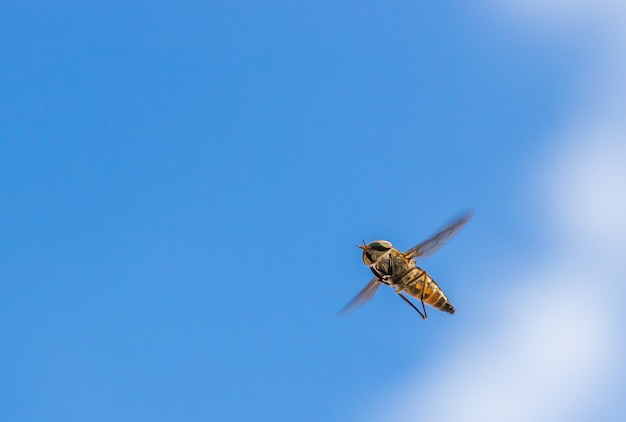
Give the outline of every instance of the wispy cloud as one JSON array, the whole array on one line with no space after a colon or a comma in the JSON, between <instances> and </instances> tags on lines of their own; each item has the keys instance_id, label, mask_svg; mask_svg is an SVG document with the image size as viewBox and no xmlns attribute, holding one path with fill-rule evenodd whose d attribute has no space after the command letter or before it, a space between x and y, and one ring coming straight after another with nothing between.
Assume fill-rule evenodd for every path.
<instances>
[{"instance_id":1,"label":"wispy cloud","mask_svg":"<svg viewBox=\"0 0 626 422\"><path fill-rule=\"evenodd\" d=\"M588 406L599 401L603 384L611 375L612 363L617 359L616 350L617 312L604 301L593 301L583 292L597 293L597 286L590 284L590 274L581 274L578 268L560 269L519 274L520 279L512 284L526 288L506 304L507 311L500 316L500 324L493 330L482 335L477 328L471 341L461 344L455 352L436 365L437 373L427 374L417 371L408 383L385 397L385 406L374 419L394 421L420 420L431 416L443 421L571 421Z\"/></svg>"},{"instance_id":2,"label":"wispy cloud","mask_svg":"<svg viewBox=\"0 0 626 422\"><path fill-rule=\"evenodd\" d=\"M571 94L576 100L569 119L546 135L547 144L544 164L528 172L528 187L539 192L542 226L554 228L546 239L546 257L543 268L530 267L527 273L498 274L518 290L509 294L497 327L487 332L476 326L458 350L442 358L437 373L418 372L386 397L374 419L394 421L421 420L427 417L445 421L569 421L589 418L614 386L622 366L619 351L626 343L626 333L621 326L625 316L616 297L623 292L626 273L626 3L619 1L550 0L546 1L509 0L498 4L499 9L509 13L507 18L542 30L542 36L576 27L592 31L597 49L586 74ZM612 407L626 412L626 404L612 403Z\"/></svg>"},{"instance_id":3,"label":"wispy cloud","mask_svg":"<svg viewBox=\"0 0 626 422\"><path fill-rule=\"evenodd\" d=\"M544 197L553 225L567 244L561 249L580 258L584 257L603 264L615 271L620 271L626 264L622 258L626 249L626 137L626 113L621 115L624 122L614 122L608 121L603 124L592 123L567 136L568 143L560 146L558 157L555 149L550 155L554 172L544 188Z\"/></svg>"}]
</instances>

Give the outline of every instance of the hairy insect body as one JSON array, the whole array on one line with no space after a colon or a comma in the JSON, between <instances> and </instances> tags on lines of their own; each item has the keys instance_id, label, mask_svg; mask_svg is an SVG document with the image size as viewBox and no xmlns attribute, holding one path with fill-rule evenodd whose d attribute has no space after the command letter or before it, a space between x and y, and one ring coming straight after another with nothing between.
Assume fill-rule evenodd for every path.
<instances>
[{"instance_id":1,"label":"hairy insect body","mask_svg":"<svg viewBox=\"0 0 626 422\"><path fill-rule=\"evenodd\" d=\"M428 239L405 252L398 251L388 240L377 240L367 244L357 245L362 251L362 261L375 275L369 282L338 314L342 315L368 302L375 294L380 285L388 285L394 288L397 295L413 308L423 319L427 318L425 303L435 308L451 314L455 313L455 309L436 282L423 270L416 266L416 259L431 255L451 239L469 220L474 213L470 211L463 214ZM421 312L403 293L407 294L420 301L422 308Z\"/></svg>"},{"instance_id":2,"label":"hairy insect body","mask_svg":"<svg viewBox=\"0 0 626 422\"><path fill-rule=\"evenodd\" d=\"M385 283L393 287L397 293L405 292L411 296L440 310L453 314L455 309L442 290L433 279L429 276L427 272L415 265L415 260L409 259L401 252L395 248L391 248L383 254L378 257L374 263L370 264L371 271ZM367 266L367 260L364 255L364 261Z\"/></svg>"}]
</instances>

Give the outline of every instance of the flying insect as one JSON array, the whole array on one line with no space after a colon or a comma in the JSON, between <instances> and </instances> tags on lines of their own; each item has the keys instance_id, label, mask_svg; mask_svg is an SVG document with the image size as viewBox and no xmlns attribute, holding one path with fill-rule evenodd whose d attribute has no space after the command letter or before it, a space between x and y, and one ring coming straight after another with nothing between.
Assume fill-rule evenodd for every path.
<instances>
[{"instance_id":1,"label":"flying insect","mask_svg":"<svg viewBox=\"0 0 626 422\"><path fill-rule=\"evenodd\" d=\"M421 258L433 254L461 230L473 215L473 210L463 214L430 238L403 253L392 246L391 242L384 240L377 240L368 244L356 245L363 250L362 259L365 265L369 267L375 277L338 313L339 317L361 306L370 300L381 285L387 285L394 288L396 294L418 312L423 319L427 319L426 304L440 310L451 314L455 314L455 309L443 291L427 272L416 265L416 258ZM421 302L422 312L403 294L405 293Z\"/></svg>"}]
</instances>

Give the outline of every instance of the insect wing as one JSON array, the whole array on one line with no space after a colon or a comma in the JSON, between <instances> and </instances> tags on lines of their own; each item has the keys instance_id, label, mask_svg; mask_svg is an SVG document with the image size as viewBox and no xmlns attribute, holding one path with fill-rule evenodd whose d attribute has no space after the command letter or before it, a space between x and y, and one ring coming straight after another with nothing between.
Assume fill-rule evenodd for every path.
<instances>
[{"instance_id":1,"label":"insect wing","mask_svg":"<svg viewBox=\"0 0 626 422\"><path fill-rule=\"evenodd\" d=\"M430 238L404 253L405 257L409 259L431 255L448 242L453 236L457 234L464 225L470 220L473 215L473 210L465 213L460 217L451 223L442 230Z\"/></svg>"},{"instance_id":2,"label":"insect wing","mask_svg":"<svg viewBox=\"0 0 626 422\"><path fill-rule=\"evenodd\" d=\"M337 316L339 317L344 315L363 305L369 301L375 294L378 288L382 283L378 277L375 277L347 304L338 312Z\"/></svg>"}]
</instances>

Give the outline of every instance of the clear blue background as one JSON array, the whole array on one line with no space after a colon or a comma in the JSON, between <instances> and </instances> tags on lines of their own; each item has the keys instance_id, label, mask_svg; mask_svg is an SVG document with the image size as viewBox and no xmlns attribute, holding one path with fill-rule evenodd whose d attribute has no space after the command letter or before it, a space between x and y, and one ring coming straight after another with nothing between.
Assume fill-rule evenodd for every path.
<instances>
[{"instance_id":1,"label":"clear blue background","mask_svg":"<svg viewBox=\"0 0 626 422\"><path fill-rule=\"evenodd\" d=\"M126 421L195 420L339 421L355 417L373 396L400 381L407 367L432 369L440 352L454 348L466 314L490 312L472 308L494 261L528 248L535 239L516 193L541 147L531 142L557 119L577 51L524 42L470 3L368 2L107 2L103 3L23 1L0 6L0 420ZM445 290L459 311L454 317L432 310L426 323L386 288L369 305L337 321L334 314L371 278L354 244L384 237L403 250L423 240L461 210L471 207L478 213L458 237L423 265Z\"/></svg>"}]
</instances>

